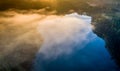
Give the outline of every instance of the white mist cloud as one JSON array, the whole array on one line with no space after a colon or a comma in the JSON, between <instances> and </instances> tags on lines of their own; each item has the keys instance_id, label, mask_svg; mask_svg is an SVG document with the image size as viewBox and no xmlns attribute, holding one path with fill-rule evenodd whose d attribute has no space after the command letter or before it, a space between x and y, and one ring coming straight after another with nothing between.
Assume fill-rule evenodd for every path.
<instances>
[{"instance_id":1,"label":"white mist cloud","mask_svg":"<svg viewBox=\"0 0 120 71\"><path fill-rule=\"evenodd\" d=\"M96 36L94 33L93 36L95 36L89 39L87 38L92 31L90 23L92 18L88 16L81 16L76 13L74 13L69 15L63 16L48 16L47 18L40 22L39 27L38 29L40 33L43 37L44 38L44 42L41 48L40 49L39 53L45 54L43 55L48 58L51 57L49 58L54 58L62 54L67 54L71 53L75 48L76 50L75 46L79 45L83 45L79 48L85 47L83 46L86 45L90 40L95 38Z\"/></svg>"},{"instance_id":2,"label":"white mist cloud","mask_svg":"<svg viewBox=\"0 0 120 71\"><path fill-rule=\"evenodd\" d=\"M80 15L76 13L71 13L73 14L68 14L64 16L48 16L43 20L39 22L39 26L38 29L41 35L44 39L44 41L39 51L35 60L34 68L35 70L33 71L111 71L115 71L115 66L113 62L110 58L110 56L106 50L105 47L105 42L95 34L92 31L91 22L92 18L89 16L84 15Z\"/></svg>"}]
</instances>

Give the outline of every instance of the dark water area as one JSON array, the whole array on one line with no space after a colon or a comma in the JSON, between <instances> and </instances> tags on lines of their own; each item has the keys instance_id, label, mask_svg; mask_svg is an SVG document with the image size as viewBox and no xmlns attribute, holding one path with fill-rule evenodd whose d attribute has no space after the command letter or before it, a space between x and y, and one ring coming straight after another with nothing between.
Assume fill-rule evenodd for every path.
<instances>
[{"instance_id":1,"label":"dark water area","mask_svg":"<svg viewBox=\"0 0 120 71\"><path fill-rule=\"evenodd\" d=\"M39 70L46 71L120 71L116 69L118 68L117 67L114 62L111 58L110 54L108 52L105 48L105 44L103 40L100 38L98 37L89 43L82 49L75 50L74 52L69 55L62 55L59 57L55 59L41 59L44 58L41 54L38 54L35 66L35 71L41 71ZM81 46L76 46L79 47ZM42 70L41 68L42 66Z\"/></svg>"}]
</instances>

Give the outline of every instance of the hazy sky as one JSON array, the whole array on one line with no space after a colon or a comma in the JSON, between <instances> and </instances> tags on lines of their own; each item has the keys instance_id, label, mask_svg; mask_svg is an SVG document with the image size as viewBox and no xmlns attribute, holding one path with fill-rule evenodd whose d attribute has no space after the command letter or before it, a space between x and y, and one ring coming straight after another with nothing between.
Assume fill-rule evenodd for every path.
<instances>
[{"instance_id":1,"label":"hazy sky","mask_svg":"<svg viewBox=\"0 0 120 71\"><path fill-rule=\"evenodd\" d=\"M25 10L34 9L38 9L47 8L47 10L57 10L59 12L65 12L70 10L74 10L79 12L81 8L81 12L82 10L85 11L89 8L92 8L92 6L103 6L106 1L107 3L107 0L104 1L104 0L102 2L98 0L1 0L0 3L0 10L16 9L21 9Z\"/></svg>"}]
</instances>

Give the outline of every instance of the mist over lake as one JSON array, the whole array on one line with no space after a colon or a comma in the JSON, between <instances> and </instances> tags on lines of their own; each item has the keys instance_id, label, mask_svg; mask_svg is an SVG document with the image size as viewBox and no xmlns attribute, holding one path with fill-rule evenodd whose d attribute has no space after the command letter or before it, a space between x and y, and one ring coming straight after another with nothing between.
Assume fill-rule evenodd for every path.
<instances>
[{"instance_id":1,"label":"mist over lake","mask_svg":"<svg viewBox=\"0 0 120 71\"><path fill-rule=\"evenodd\" d=\"M0 3L0 71L120 71L120 43L119 45L120 40L119 35L120 37L120 11L119 7L120 5L120 1L118 0L1 0Z\"/></svg>"},{"instance_id":2,"label":"mist over lake","mask_svg":"<svg viewBox=\"0 0 120 71\"><path fill-rule=\"evenodd\" d=\"M111 58L110 54L108 52L105 47L105 43L103 39L102 39L92 32L92 24L91 26L92 17L84 15L80 15L76 13L72 13L61 17L57 16L50 16L48 17L44 20L39 23L40 24L38 30L40 31L41 35L44 39L44 41L36 57L34 67L35 69L33 70L38 71L81 71L79 70L84 71L117 71L117 67L114 62Z\"/></svg>"}]
</instances>

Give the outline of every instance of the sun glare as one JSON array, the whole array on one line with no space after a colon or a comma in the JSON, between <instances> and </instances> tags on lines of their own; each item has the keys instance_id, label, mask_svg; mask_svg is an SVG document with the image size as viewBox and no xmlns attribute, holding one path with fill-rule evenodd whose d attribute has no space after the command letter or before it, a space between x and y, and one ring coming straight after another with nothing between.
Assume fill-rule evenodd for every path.
<instances>
[{"instance_id":1,"label":"sun glare","mask_svg":"<svg viewBox=\"0 0 120 71\"><path fill-rule=\"evenodd\" d=\"M57 2L55 1L57 0L40 0L43 2L52 3L52 4Z\"/></svg>"}]
</instances>

